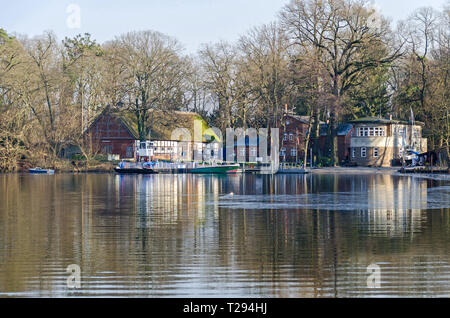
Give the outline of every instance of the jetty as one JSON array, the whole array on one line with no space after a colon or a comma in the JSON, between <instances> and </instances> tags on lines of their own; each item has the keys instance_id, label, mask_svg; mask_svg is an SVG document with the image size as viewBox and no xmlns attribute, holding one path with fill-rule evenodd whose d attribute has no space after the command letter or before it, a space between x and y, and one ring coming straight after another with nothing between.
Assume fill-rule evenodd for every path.
<instances>
[{"instance_id":1,"label":"jetty","mask_svg":"<svg viewBox=\"0 0 450 318\"><path fill-rule=\"evenodd\" d=\"M450 172L450 168L444 167L421 166L416 166L418 167L403 167L397 172L404 173L427 174L449 174Z\"/></svg>"}]
</instances>

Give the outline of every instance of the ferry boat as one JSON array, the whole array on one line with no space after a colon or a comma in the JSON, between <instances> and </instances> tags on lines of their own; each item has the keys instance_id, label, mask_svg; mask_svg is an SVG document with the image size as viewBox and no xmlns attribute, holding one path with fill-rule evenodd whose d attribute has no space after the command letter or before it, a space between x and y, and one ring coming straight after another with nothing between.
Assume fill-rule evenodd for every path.
<instances>
[{"instance_id":1,"label":"ferry boat","mask_svg":"<svg viewBox=\"0 0 450 318\"><path fill-rule=\"evenodd\" d=\"M114 170L116 173L123 174L157 174L158 172L154 169L153 169L151 164L145 163L140 164L136 164L121 162L118 167L115 167Z\"/></svg>"}]
</instances>

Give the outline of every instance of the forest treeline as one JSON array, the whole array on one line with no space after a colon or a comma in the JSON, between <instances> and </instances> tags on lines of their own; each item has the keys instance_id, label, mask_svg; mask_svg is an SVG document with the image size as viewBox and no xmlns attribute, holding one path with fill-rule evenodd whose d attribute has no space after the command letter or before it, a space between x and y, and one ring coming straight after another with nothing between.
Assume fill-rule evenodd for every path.
<instances>
[{"instance_id":1,"label":"forest treeline","mask_svg":"<svg viewBox=\"0 0 450 318\"><path fill-rule=\"evenodd\" d=\"M287 103L297 114L310 116L310 132L306 138L313 140L318 134L320 121L329 122L329 153L320 153L336 163L336 131L339 123L366 116L391 116L408 120L412 109L416 119L425 123L424 132L431 148L449 148L450 126L449 101L449 57L450 3L439 11L429 7L420 8L394 26L365 0L292 0L279 13L276 22L254 27L232 44L223 41L203 45L196 54L186 55L179 40L156 31L128 32L100 45L88 33L59 41L52 32L31 38L0 29L0 170L13 172L23 160L38 164L43 158L50 162L59 160L62 149L68 145L77 145L87 158L91 152L90 146L82 134L91 121L108 105L117 105L135 115L140 139L146 139L151 125L151 117L155 109L164 111L187 110L199 113L213 126L223 129L230 127L276 127Z\"/></svg>"}]
</instances>

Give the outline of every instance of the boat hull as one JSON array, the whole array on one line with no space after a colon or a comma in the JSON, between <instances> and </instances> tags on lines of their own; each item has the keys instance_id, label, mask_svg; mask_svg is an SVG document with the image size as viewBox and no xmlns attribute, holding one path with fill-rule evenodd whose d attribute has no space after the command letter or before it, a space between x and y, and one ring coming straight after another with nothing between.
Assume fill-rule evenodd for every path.
<instances>
[{"instance_id":1,"label":"boat hull","mask_svg":"<svg viewBox=\"0 0 450 318\"><path fill-rule=\"evenodd\" d=\"M207 167L193 168L188 170L188 173L197 174L225 174L235 172L236 172L241 168L237 165L235 166L221 166Z\"/></svg>"},{"instance_id":2,"label":"boat hull","mask_svg":"<svg viewBox=\"0 0 450 318\"><path fill-rule=\"evenodd\" d=\"M29 173L32 174L54 174L54 170L50 170L34 169L29 169Z\"/></svg>"},{"instance_id":3,"label":"boat hull","mask_svg":"<svg viewBox=\"0 0 450 318\"><path fill-rule=\"evenodd\" d=\"M155 171L155 170L147 168L114 168L115 172L121 174L156 174L159 173Z\"/></svg>"},{"instance_id":4,"label":"boat hull","mask_svg":"<svg viewBox=\"0 0 450 318\"><path fill-rule=\"evenodd\" d=\"M281 174L309 174L309 171L308 171L304 169L281 169L276 173Z\"/></svg>"}]
</instances>

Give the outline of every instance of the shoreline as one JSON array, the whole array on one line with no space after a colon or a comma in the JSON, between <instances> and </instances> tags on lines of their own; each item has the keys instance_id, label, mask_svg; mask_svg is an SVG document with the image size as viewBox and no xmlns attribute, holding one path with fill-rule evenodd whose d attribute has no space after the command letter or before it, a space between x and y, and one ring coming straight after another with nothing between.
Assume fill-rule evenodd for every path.
<instances>
[{"instance_id":1,"label":"shoreline","mask_svg":"<svg viewBox=\"0 0 450 318\"><path fill-rule=\"evenodd\" d=\"M447 181L450 181L450 174L442 174L434 173L436 174L426 173L403 173L399 172L399 167L372 168L374 167L328 167L326 168L317 168L309 170L310 174L315 174L320 175L320 174L357 175L387 175L428 179Z\"/></svg>"},{"instance_id":2,"label":"shoreline","mask_svg":"<svg viewBox=\"0 0 450 318\"><path fill-rule=\"evenodd\" d=\"M312 174L347 174L351 175L358 174L358 175L363 174L385 174L392 175L398 172L398 168L384 168L362 167L326 167L324 168L315 168L307 170Z\"/></svg>"},{"instance_id":3,"label":"shoreline","mask_svg":"<svg viewBox=\"0 0 450 318\"><path fill-rule=\"evenodd\" d=\"M400 173L398 167L381 167L377 168L371 167L327 167L323 168L318 168L308 169L309 174L320 175L327 175L331 174L338 175L387 175L408 177L430 179L437 180L450 181L450 174L412 173ZM74 170L64 169L55 171L55 174L106 174L115 173L112 167L105 168L105 166L101 168L98 167L86 170ZM25 171L9 172L0 172L0 175L5 174L28 174L28 171L24 170Z\"/></svg>"}]
</instances>

